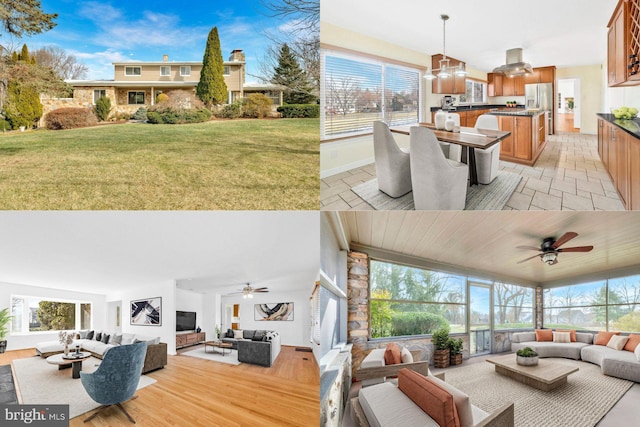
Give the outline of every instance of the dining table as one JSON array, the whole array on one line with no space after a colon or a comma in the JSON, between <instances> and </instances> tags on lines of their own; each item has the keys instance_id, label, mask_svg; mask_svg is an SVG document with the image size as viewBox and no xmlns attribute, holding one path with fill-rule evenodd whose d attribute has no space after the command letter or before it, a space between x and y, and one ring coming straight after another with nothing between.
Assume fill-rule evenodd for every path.
<instances>
[{"instance_id":1,"label":"dining table","mask_svg":"<svg viewBox=\"0 0 640 427\"><path fill-rule=\"evenodd\" d=\"M478 185L476 161L475 160L475 149L485 150L493 146L511 135L511 132L499 130L492 130L464 127L460 127L459 131L449 131L436 129L435 125L428 123L419 123L418 125L432 130L439 141L456 144L462 147L462 162L467 164L469 168L469 186ZM412 125L390 126L391 132L407 135L410 135L410 128L417 125Z\"/></svg>"}]
</instances>

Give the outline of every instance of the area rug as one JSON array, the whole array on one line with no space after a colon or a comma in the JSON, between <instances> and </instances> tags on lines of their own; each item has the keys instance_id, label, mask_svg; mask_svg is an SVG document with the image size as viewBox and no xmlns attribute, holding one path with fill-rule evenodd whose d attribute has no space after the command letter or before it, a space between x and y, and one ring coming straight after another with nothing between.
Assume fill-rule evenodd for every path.
<instances>
[{"instance_id":1,"label":"area rug","mask_svg":"<svg viewBox=\"0 0 640 427\"><path fill-rule=\"evenodd\" d=\"M13 376L12 374L11 365L4 365L0 367L0 404L17 404L18 402L17 396L14 384Z\"/></svg>"},{"instance_id":2,"label":"area rug","mask_svg":"<svg viewBox=\"0 0 640 427\"><path fill-rule=\"evenodd\" d=\"M50 364L40 357L32 357L12 361L20 394L24 404L70 404L69 417L73 418L99 407L100 405L89 397L81 383L80 379L71 379L71 369L58 370L58 366ZM82 372L94 372L102 360L92 357L83 362ZM142 374L138 386L138 390L157 382L152 378Z\"/></svg>"},{"instance_id":3,"label":"area rug","mask_svg":"<svg viewBox=\"0 0 640 427\"><path fill-rule=\"evenodd\" d=\"M467 188L467 193L465 206L465 210L502 210L522 179L520 175L504 171L499 171L495 180L487 185L479 184ZM398 198L393 198L387 195L378 189L377 178L355 186L351 190L377 210L415 210L413 199L412 192Z\"/></svg>"},{"instance_id":4,"label":"area rug","mask_svg":"<svg viewBox=\"0 0 640 427\"><path fill-rule=\"evenodd\" d=\"M225 355L223 356L218 349L213 349L216 351L212 353L211 347L207 347L207 352L205 352L203 347L197 349L182 353L181 355L189 356L233 365L239 365L241 362L238 361L238 357L237 350L230 350L229 354L229 349L225 349Z\"/></svg>"},{"instance_id":5,"label":"area rug","mask_svg":"<svg viewBox=\"0 0 640 427\"><path fill-rule=\"evenodd\" d=\"M566 359L551 359L560 363L577 366L580 370L568 376L568 383L550 392L541 391L496 373L492 364L484 362L445 371L447 382L469 395L471 403L488 412L492 412L510 401L514 402L515 418L515 426L521 427L559 426L592 427L603 417L628 390L634 382L603 375L599 366L588 363Z\"/></svg>"}]
</instances>

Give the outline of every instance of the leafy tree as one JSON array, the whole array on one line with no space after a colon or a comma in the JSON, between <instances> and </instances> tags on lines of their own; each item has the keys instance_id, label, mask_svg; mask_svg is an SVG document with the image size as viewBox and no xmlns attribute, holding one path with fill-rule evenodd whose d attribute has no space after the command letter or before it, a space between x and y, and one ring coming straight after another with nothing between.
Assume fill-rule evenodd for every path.
<instances>
[{"instance_id":1,"label":"leafy tree","mask_svg":"<svg viewBox=\"0 0 640 427\"><path fill-rule=\"evenodd\" d=\"M314 88L310 85L307 73L302 70L297 60L288 45L285 42L281 47L277 65L272 76L271 83L281 85L286 87L283 97L284 103L289 104L306 104L316 102L317 97L311 93Z\"/></svg>"},{"instance_id":2,"label":"leafy tree","mask_svg":"<svg viewBox=\"0 0 640 427\"><path fill-rule=\"evenodd\" d=\"M631 312L619 318L618 320L613 322L613 326L615 330L629 332L640 332L640 312Z\"/></svg>"},{"instance_id":3,"label":"leafy tree","mask_svg":"<svg viewBox=\"0 0 640 427\"><path fill-rule=\"evenodd\" d=\"M26 35L38 34L52 29L56 25L54 22L58 15L56 14L48 14L42 11L40 0L2 0L2 4L0 8L0 21L4 29L9 35L19 37Z\"/></svg>"},{"instance_id":4,"label":"leafy tree","mask_svg":"<svg viewBox=\"0 0 640 427\"><path fill-rule=\"evenodd\" d=\"M205 104L209 108L213 105L217 105L226 102L228 96L226 83L223 76L224 70L223 61L217 27L213 27L209 34L203 59L203 67L200 76L200 80L196 89L196 94Z\"/></svg>"},{"instance_id":5,"label":"leafy tree","mask_svg":"<svg viewBox=\"0 0 640 427\"><path fill-rule=\"evenodd\" d=\"M17 81L10 81L8 88L8 98L5 107L5 116L14 130L22 126L31 129L43 114L43 108L40 102L39 95L33 86L23 84Z\"/></svg>"},{"instance_id":6,"label":"leafy tree","mask_svg":"<svg viewBox=\"0 0 640 427\"><path fill-rule=\"evenodd\" d=\"M111 111L111 102L109 98L105 96L101 96L96 102L94 109L95 114L100 121L106 121L108 118Z\"/></svg>"},{"instance_id":7,"label":"leafy tree","mask_svg":"<svg viewBox=\"0 0 640 427\"><path fill-rule=\"evenodd\" d=\"M37 316L41 326L41 330L69 330L75 328L75 305L76 304L50 301L40 301L37 312Z\"/></svg>"},{"instance_id":8,"label":"leafy tree","mask_svg":"<svg viewBox=\"0 0 640 427\"><path fill-rule=\"evenodd\" d=\"M391 302L383 300L389 300L391 297L391 293L387 290L373 290L371 293L370 314L371 323L370 327L371 331L371 337L376 338L390 336L391 334L391 322L394 312L391 307Z\"/></svg>"}]
</instances>

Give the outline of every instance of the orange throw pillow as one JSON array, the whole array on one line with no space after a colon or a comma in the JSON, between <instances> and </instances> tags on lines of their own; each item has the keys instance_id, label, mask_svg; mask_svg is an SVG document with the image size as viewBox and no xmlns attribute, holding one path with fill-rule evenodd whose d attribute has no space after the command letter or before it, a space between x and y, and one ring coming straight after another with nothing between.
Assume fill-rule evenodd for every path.
<instances>
[{"instance_id":1,"label":"orange throw pillow","mask_svg":"<svg viewBox=\"0 0 640 427\"><path fill-rule=\"evenodd\" d=\"M623 350L634 352L636 348L640 342L640 335L636 334L630 334L627 342Z\"/></svg>"},{"instance_id":2,"label":"orange throw pillow","mask_svg":"<svg viewBox=\"0 0 640 427\"><path fill-rule=\"evenodd\" d=\"M386 348L384 355L385 365L393 365L402 363L401 355L401 351L398 346L394 343L389 343Z\"/></svg>"},{"instance_id":3,"label":"orange throw pillow","mask_svg":"<svg viewBox=\"0 0 640 427\"><path fill-rule=\"evenodd\" d=\"M600 333L599 331L595 340L595 345L599 345L606 346L613 335L618 335L621 333L619 332L609 332L601 331Z\"/></svg>"},{"instance_id":4,"label":"orange throw pillow","mask_svg":"<svg viewBox=\"0 0 640 427\"><path fill-rule=\"evenodd\" d=\"M398 374L398 388L435 421L440 427L460 427L460 423L456 407L453 400L453 396L439 385L427 377L405 368L400 370Z\"/></svg>"},{"instance_id":5,"label":"orange throw pillow","mask_svg":"<svg viewBox=\"0 0 640 427\"><path fill-rule=\"evenodd\" d=\"M577 341L576 336L576 331L574 330L565 330L557 329L556 332L570 332L570 340L571 342L575 342Z\"/></svg>"},{"instance_id":6,"label":"orange throw pillow","mask_svg":"<svg viewBox=\"0 0 640 427\"><path fill-rule=\"evenodd\" d=\"M540 342L545 341L553 342L553 331L550 329L536 329L535 331L536 337L536 341Z\"/></svg>"}]
</instances>

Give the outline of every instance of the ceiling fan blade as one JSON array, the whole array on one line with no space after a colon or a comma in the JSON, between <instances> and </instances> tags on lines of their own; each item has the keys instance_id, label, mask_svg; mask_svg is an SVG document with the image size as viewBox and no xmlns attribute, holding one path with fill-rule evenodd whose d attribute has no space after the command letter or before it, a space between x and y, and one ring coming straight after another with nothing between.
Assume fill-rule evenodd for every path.
<instances>
[{"instance_id":1,"label":"ceiling fan blade","mask_svg":"<svg viewBox=\"0 0 640 427\"><path fill-rule=\"evenodd\" d=\"M254 291L268 290L268 288L266 287L262 287L258 288L253 288Z\"/></svg>"},{"instance_id":2,"label":"ceiling fan blade","mask_svg":"<svg viewBox=\"0 0 640 427\"><path fill-rule=\"evenodd\" d=\"M254 290L254 293L267 293L270 291L267 289L263 290Z\"/></svg>"},{"instance_id":3,"label":"ceiling fan blade","mask_svg":"<svg viewBox=\"0 0 640 427\"><path fill-rule=\"evenodd\" d=\"M551 246L554 250L558 248L572 239L578 236L578 234L574 232L567 232L554 242Z\"/></svg>"},{"instance_id":4,"label":"ceiling fan blade","mask_svg":"<svg viewBox=\"0 0 640 427\"><path fill-rule=\"evenodd\" d=\"M531 250L542 251L542 249L538 247L528 246L517 246L516 249L526 249Z\"/></svg>"},{"instance_id":5,"label":"ceiling fan blade","mask_svg":"<svg viewBox=\"0 0 640 427\"><path fill-rule=\"evenodd\" d=\"M520 264L532 259L538 257L542 256L542 254L538 254L533 256L532 256L528 258L522 260L517 263L518 264Z\"/></svg>"},{"instance_id":6,"label":"ceiling fan blade","mask_svg":"<svg viewBox=\"0 0 640 427\"><path fill-rule=\"evenodd\" d=\"M593 248L593 246L579 246L581 247L576 247L564 248L558 249L557 252L590 252Z\"/></svg>"}]
</instances>

